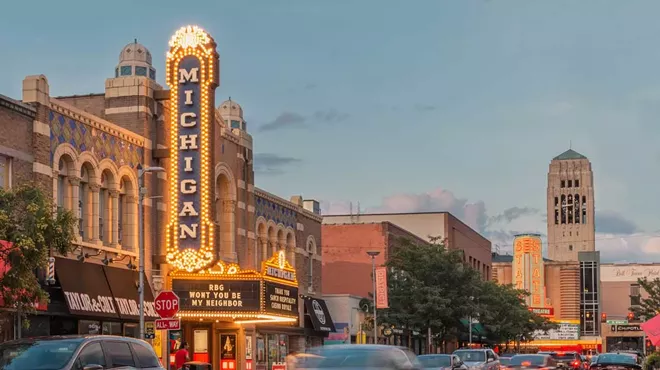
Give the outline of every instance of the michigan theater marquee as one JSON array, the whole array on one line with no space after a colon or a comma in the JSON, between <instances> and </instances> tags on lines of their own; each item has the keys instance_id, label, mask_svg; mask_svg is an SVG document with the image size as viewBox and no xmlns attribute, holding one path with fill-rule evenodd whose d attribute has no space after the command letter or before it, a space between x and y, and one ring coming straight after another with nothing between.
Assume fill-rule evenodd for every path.
<instances>
[{"instance_id":1,"label":"michigan theater marquee","mask_svg":"<svg viewBox=\"0 0 660 370\"><path fill-rule=\"evenodd\" d=\"M227 240L216 236L222 234L225 225L216 218L214 162L224 162L224 152L214 150L217 144L215 132L215 90L219 84L219 57L214 39L200 27L188 26L177 31L171 40L166 65L166 82L170 89L169 162L168 174L169 186L169 206L166 236L166 259L170 269L165 286L175 292L181 300L178 316L182 319L183 330L177 334L168 333L168 344L185 341L191 344L192 359L212 362L217 368L238 369L252 368L251 348L256 347L257 324L284 327L298 325L300 315L298 285L296 271L289 262L285 250L272 251L272 255L255 268L246 268L235 262L235 257L225 255ZM172 344L171 351L175 351L177 346Z\"/></svg>"}]
</instances>

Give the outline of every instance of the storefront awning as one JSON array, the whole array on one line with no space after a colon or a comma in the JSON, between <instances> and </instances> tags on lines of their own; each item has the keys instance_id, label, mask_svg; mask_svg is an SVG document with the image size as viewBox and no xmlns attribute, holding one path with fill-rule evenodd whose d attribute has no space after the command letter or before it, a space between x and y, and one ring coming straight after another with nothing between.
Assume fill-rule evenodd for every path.
<instances>
[{"instance_id":1,"label":"storefront awning","mask_svg":"<svg viewBox=\"0 0 660 370\"><path fill-rule=\"evenodd\" d=\"M70 313L76 315L100 317L108 319L139 320L139 308L138 275L136 271L105 266L89 262L82 262L75 260L63 258L56 258L55 264L56 276L60 283ZM158 318L153 306L154 296L145 276L145 319L152 319Z\"/></svg>"},{"instance_id":2,"label":"storefront awning","mask_svg":"<svg viewBox=\"0 0 660 370\"><path fill-rule=\"evenodd\" d=\"M55 265L57 279L58 279L63 290L68 309L71 314L77 315L101 317L113 319L118 319L120 318L105 274L101 265L90 263L86 263L64 258L56 258Z\"/></svg>"},{"instance_id":3,"label":"storefront awning","mask_svg":"<svg viewBox=\"0 0 660 370\"><path fill-rule=\"evenodd\" d=\"M305 307L305 313L311 321L314 330L318 332L330 333L336 331L334 324L325 301L321 299L317 299L312 297L305 297L304 301Z\"/></svg>"}]
</instances>

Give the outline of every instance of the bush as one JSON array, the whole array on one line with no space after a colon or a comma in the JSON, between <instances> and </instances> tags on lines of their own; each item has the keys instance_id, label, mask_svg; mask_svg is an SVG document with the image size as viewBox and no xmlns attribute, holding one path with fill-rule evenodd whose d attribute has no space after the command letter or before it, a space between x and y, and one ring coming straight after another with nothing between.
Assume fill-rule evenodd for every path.
<instances>
[{"instance_id":1,"label":"bush","mask_svg":"<svg viewBox=\"0 0 660 370\"><path fill-rule=\"evenodd\" d=\"M644 363L644 369L647 370L660 369L660 352L656 351L647 356Z\"/></svg>"}]
</instances>

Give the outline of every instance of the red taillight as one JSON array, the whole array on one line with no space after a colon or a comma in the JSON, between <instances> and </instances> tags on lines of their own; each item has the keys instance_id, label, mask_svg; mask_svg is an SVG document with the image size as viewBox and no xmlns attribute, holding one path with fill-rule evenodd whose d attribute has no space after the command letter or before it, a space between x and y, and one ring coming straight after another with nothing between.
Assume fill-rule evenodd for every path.
<instances>
[{"instance_id":1,"label":"red taillight","mask_svg":"<svg viewBox=\"0 0 660 370\"><path fill-rule=\"evenodd\" d=\"M579 367L580 363L578 360L574 360L576 361L573 361L572 365L575 367Z\"/></svg>"}]
</instances>

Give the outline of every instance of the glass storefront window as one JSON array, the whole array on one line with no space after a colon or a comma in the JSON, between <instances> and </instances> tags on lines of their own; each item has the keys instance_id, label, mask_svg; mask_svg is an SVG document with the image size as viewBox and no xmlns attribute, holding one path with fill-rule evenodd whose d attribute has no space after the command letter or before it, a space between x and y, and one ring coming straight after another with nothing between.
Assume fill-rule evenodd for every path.
<instances>
[{"instance_id":1,"label":"glass storefront window","mask_svg":"<svg viewBox=\"0 0 660 370\"><path fill-rule=\"evenodd\" d=\"M264 336L266 338L257 337L257 364L264 362L267 367L266 370L272 370L273 363L282 363L286 361L286 357L288 353L288 336L280 334L269 334ZM264 346L264 340L265 338L266 359L261 358L262 349Z\"/></svg>"},{"instance_id":2,"label":"glass storefront window","mask_svg":"<svg viewBox=\"0 0 660 370\"><path fill-rule=\"evenodd\" d=\"M284 362L286 361L286 357L288 354L287 347L287 335L279 335L279 358L278 362Z\"/></svg>"},{"instance_id":3,"label":"glass storefront window","mask_svg":"<svg viewBox=\"0 0 660 370\"><path fill-rule=\"evenodd\" d=\"M265 346L265 342L264 338L260 335L258 335L256 339L256 358L257 370L264 369L267 365L267 359Z\"/></svg>"},{"instance_id":4,"label":"glass storefront window","mask_svg":"<svg viewBox=\"0 0 660 370\"><path fill-rule=\"evenodd\" d=\"M273 363L278 362L279 342L278 335L272 334L267 335L268 357L268 364L267 369L271 370Z\"/></svg>"},{"instance_id":5,"label":"glass storefront window","mask_svg":"<svg viewBox=\"0 0 660 370\"><path fill-rule=\"evenodd\" d=\"M138 324L132 323L125 323L124 326L124 331L123 335L127 337L137 338L139 335L138 328Z\"/></svg>"},{"instance_id":6,"label":"glass storefront window","mask_svg":"<svg viewBox=\"0 0 660 370\"><path fill-rule=\"evenodd\" d=\"M80 320L78 326L79 330L78 334L101 334L101 325L100 321L84 320Z\"/></svg>"},{"instance_id":7,"label":"glass storefront window","mask_svg":"<svg viewBox=\"0 0 660 370\"><path fill-rule=\"evenodd\" d=\"M122 323L116 322L103 322L102 325L102 334L105 335L122 335L121 324Z\"/></svg>"}]
</instances>

